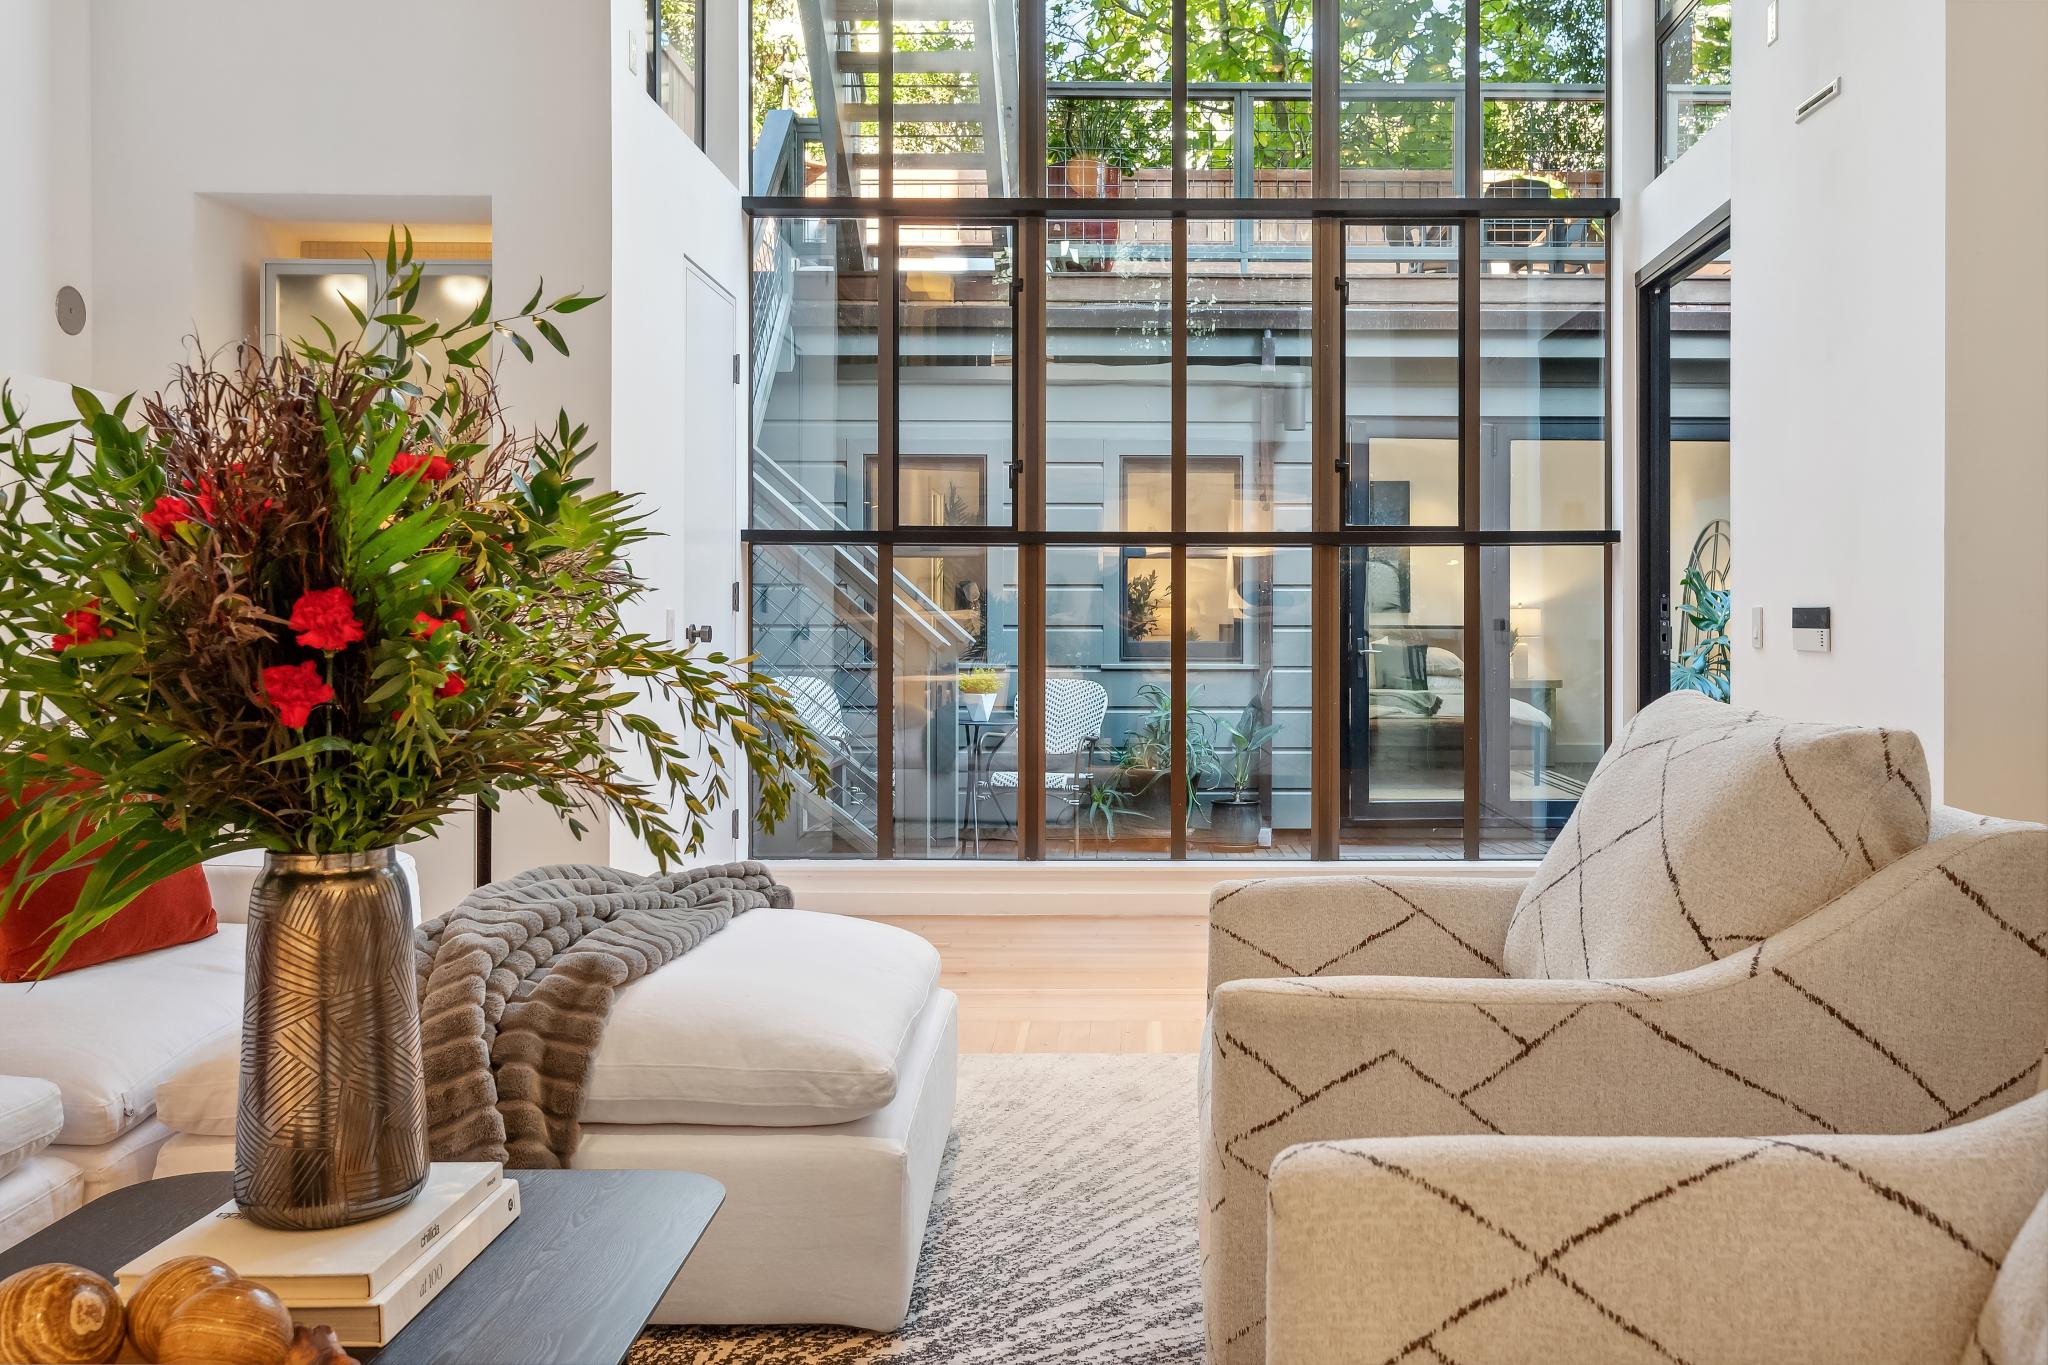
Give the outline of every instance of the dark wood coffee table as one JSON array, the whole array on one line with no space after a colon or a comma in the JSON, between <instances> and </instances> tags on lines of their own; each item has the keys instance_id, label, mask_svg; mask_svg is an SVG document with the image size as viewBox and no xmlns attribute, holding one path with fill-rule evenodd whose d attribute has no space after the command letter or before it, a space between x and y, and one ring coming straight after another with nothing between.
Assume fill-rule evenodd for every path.
<instances>
[{"instance_id":1,"label":"dark wood coffee table","mask_svg":"<svg viewBox=\"0 0 2048 1365\"><path fill-rule=\"evenodd\" d=\"M451 1365L605 1365L622 1360L724 1200L723 1186L706 1176L678 1172L523 1170L508 1172L522 1187L520 1217L381 1351L357 1350L356 1358L384 1365L447 1362ZM112 1277L119 1267L223 1203L232 1195L230 1174L206 1172L146 1182L112 1192L0 1255L0 1278L39 1263L68 1261Z\"/></svg>"}]
</instances>

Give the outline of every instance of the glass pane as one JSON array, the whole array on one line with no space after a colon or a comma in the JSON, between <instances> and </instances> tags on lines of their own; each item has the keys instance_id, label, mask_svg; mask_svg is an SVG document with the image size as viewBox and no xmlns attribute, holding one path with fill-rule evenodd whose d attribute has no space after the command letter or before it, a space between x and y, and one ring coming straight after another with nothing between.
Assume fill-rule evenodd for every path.
<instances>
[{"instance_id":1,"label":"glass pane","mask_svg":"<svg viewBox=\"0 0 2048 1365\"><path fill-rule=\"evenodd\" d=\"M1598 529L1607 525L1604 370L1605 246L1600 224L1582 218L1487 220L1482 226L1481 330L1482 526L1488 529Z\"/></svg>"},{"instance_id":2,"label":"glass pane","mask_svg":"<svg viewBox=\"0 0 2048 1365\"><path fill-rule=\"evenodd\" d=\"M265 338L266 346L281 350L302 339L325 347L325 338L317 322L323 321L343 340L355 336L357 328L344 299L367 311L370 300L370 279L367 265L354 269L339 261L331 270L318 273L278 273L274 275L273 336Z\"/></svg>"},{"instance_id":3,"label":"glass pane","mask_svg":"<svg viewBox=\"0 0 2048 1365\"><path fill-rule=\"evenodd\" d=\"M1732 541L1730 509L1729 376L1731 257L1726 251L1673 285L1670 294L1669 586L1674 670L1673 683L1678 686L1680 660L1687 675L1728 681L1729 651L1724 647L1701 648L1706 636L1683 612L1689 598L1684 579L1695 569L1707 588L1725 592L1730 588Z\"/></svg>"},{"instance_id":4,"label":"glass pane","mask_svg":"<svg viewBox=\"0 0 2048 1365\"><path fill-rule=\"evenodd\" d=\"M1131 455L1168 456L1171 450L1171 225L1161 220L1049 220L1048 226L1045 524L1052 531L1117 530L1127 523L1116 472L1119 461Z\"/></svg>"},{"instance_id":5,"label":"glass pane","mask_svg":"<svg viewBox=\"0 0 2048 1365\"><path fill-rule=\"evenodd\" d=\"M1170 625L1170 554L1164 549L1052 546L1046 548L1046 819L1046 858L1146 858L1166 856L1169 840L1170 672L1167 663L1125 663L1125 644L1163 640ZM1014 739L996 757L997 766L1015 766Z\"/></svg>"},{"instance_id":6,"label":"glass pane","mask_svg":"<svg viewBox=\"0 0 2048 1365\"><path fill-rule=\"evenodd\" d=\"M1187 698L1188 769L1194 781L1187 846L1190 857L1307 857L1310 851L1311 551L1305 547L1269 548L1189 549L1189 663ZM1217 661L1203 660L1196 648L1215 641ZM1206 590L1198 565L1213 576L1218 586Z\"/></svg>"},{"instance_id":7,"label":"glass pane","mask_svg":"<svg viewBox=\"0 0 2048 1365\"><path fill-rule=\"evenodd\" d=\"M1312 6L1309 0L1186 0L1188 79L1191 84L1229 83L1298 84L1306 89L1312 77Z\"/></svg>"},{"instance_id":8,"label":"glass pane","mask_svg":"<svg viewBox=\"0 0 2048 1365\"><path fill-rule=\"evenodd\" d=\"M1341 856L1348 858L1463 858L1464 735L1468 682L1464 612L1465 550L1455 545L1345 547L1340 557L1344 642L1342 709Z\"/></svg>"},{"instance_id":9,"label":"glass pane","mask_svg":"<svg viewBox=\"0 0 2048 1365\"><path fill-rule=\"evenodd\" d=\"M1047 81L1108 81L1164 84L1171 80L1172 19L1170 6L1155 0L1143 6L1123 0L1047 0L1045 7Z\"/></svg>"},{"instance_id":10,"label":"glass pane","mask_svg":"<svg viewBox=\"0 0 2048 1365\"><path fill-rule=\"evenodd\" d=\"M1348 197L1421 198L1452 196L1459 192L1459 162L1454 101L1448 100L1404 99L1346 100L1340 105L1338 141L1340 194Z\"/></svg>"},{"instance_id":11,"label":"glass pane","mask_svg":"<svg viewBox=\"0 0 2048 1365\"><path fill-rule=\"evenodd\" d=\"M1186 188L1190 198L1228 198L1241 194L1237 181L1236 101L1228 99L1190 99L1188 106L1187 165ZM1246 165L1247 187L1241 193L1249 194L1250 166Z\"/></svg>"},{"instance_id":12,"label":"glass pane","mask_svg":"<svg viewBox=\"0 0 2048 1365\"><path fill-rule=\"evenodd\" d=\"M1312 116L1308 98L1312 64L1312 5L1307 0L1188 0L1186 6L1189 106L1190 193L1207 196L1223 193L1243 197L1295 198L1308 196L1312 145ZM1195 170L1201 171L1202 188L1193 185ZM1298 88L1298 93L1274 91L1274 86Z\"/></svg>"},{"instance_id":13,"label":"glass pane","mask_svg":"<svg viewBox=\"0 0 2048 1365\"><path fill-rule=\"evenodd\" d=\"M752 848L759 857L873 857L876 852L877 780L875 658L875 550L868 546L752 546L751 641L761 670L776 677L792 697L798 715L825 747L832 772L824 789L800 791L788 817L772 833L756 827Z\"/></svg>"},{"instance_id":14,"label":"glass pane","mask_svg":"<svg viewBox=\"0 0 2048 1365\"><path fill-rule=\"evenodd\" d=\"M1308 530L1311 524L1311 280L1309 224L1306 220L1190 220L1188 276L1188 448L1191 456L1236 462L1234 497L1198 496L1191 483L1188 529L1194 532Z\"/></svg>"},{"instance_id":15,"label":"glass pane","mask_svg":"<svg viewBox=\"0 0 2048 1365\"><path fill-rule=\"evenodd\" d=\"M902 548L895 555L894 756L895 856L907 858L955 857L1016 858L1015 769L999 772L992 759L1007 744L1014 751L1017 624L1016 549L1008 547Z\"/></svg>"},{"instance_id":16,"label":"glass pane","mask_svg":"<svg viewBox=\"0 0 2048 1365\"><path fill-rule=\"evenodd\" d=\"M1342 0L1338 59L1341 78L1347 84L1445 84L1463 79L1465 0Z\"/></svg>"},{"instance_id":17,"label":"glass pane","mask_svg":"<svg viewBox=\"0 0 2048 1365\"><path fill-rule=\"evenodd\" d=\"M1606 546L1537 546L1486 547L1480 551L1485 627L1482 633L1485 711L1481 728L1481 817L1482 857L1540 858L1569 815L1607 744Z\"/></svg>"},{"instance_id":18,"label":"glass pane","mask_svg":"<svg viewBox=\"0 0 2048 1365\"><path fill-rule=\"evenodd\" d=\"M1099 198L1170 197L1172 176L1171 104L1169 100L1099 96L1059 96L1047 102L1047 193L1053 197Z\"/></svg>"},{"instance_id":19,"label":"glass pane","mask_svg":"<svg viewBox=\"0 0 2048 1365\"><path fill-rule=\"evenodd\" d=\"M699 0L656 0L658 19L654 42L655 86L660 107L694 140L698 138Z\"/></svg>"},{"instance_id":20,"label":"glass pane","mask_svg":"<svg viewBox=\"0 0 2048 1365\"><path fill-rule=\"evenodd\" d=\"M1349 525L1460 526L1458 227L1448 224L1350 225L1346 226L1344 393L1346 457L1348 465L1346 520Z\"/></svg>"},{"instance_id":21,"label":"glass pane","mask_svg":"<svg viewBox=\"0 0 2048 1365\"><path fill-rule=\"evenodd\" d=\"M1009 526L1014 302L1012 231L1007 225L940 226L904 224L899 235L897 388L899 445L898 523L907 526Z\"/></svg>"},{"instance_id":22,"label":"glass pane","mask_svg":"<svg viewBox=\"0 0 2048 1365\"><path fill-rule=\"evenodd\" d=\"M1598 197L1605 193L1605 107L1598 98L1548 99L1523 98L1489 99L1485 101L1484 147L1487 197L1545 198Z\"/></svg>"},{"instance_id":23,"label":"glass pane","mask_svg":"<svg viewBox=\"0 0 2048 1365\"><path fill-rule=\"evenodd\" d=\"M1253 195L1259 198L1295 199L1312 197L1312 119L1308 99L1257 99L1250 102L1253 156Z\"/></svg>"},{"instance_id":24,"label":"glass pane","mask_svg":"<svg viewBox=\"0 0 2048 1365\"><path fill-rule=\"evenodd\" d=\"M1015 194L1017 125L1015 10L1008 5L972 5L961 8L897 9L893 19L893 147L891 158L896 196L952 198L1002 196Z\"/></svg>"},{"instance_id":25,"label":"glass pane","mask_svg":"<svg viewBox=\"0 0 2048 1365\"><path fill-rule=\"evenodd\" d=\"M1481 0L1481 75L1485 100L1483 134L1486 192L1526 197L1598 196L1604 192L1607 30L1605 0Z\"/></svg>"},{"instance_id":26,"label":"glass pane","mask_svg":"<svg viewBox=\"0 0 2048 1365\"><path fill-rule=\"evenodd\" d=\"M863 464L876 453L877 269L863 226L857 219L761 219L755 223L752 269L752 517L755 528L831 531L872 528L872 499L863 495Z\"/></svg>"},{"instance_id":27,"label":"glass pane","mask_svg":"<svg viewBox=\"0 0 2048 1365\"><path fill-rule=\"evenodd\" d=\"M1342 0L1338 150L1340 193L1349 196L1414 198L1452 195L1458 192L1457 116L1464 65L1464 2L1455 0Z\"/></svg>"},{"instance_id":28,"label":"glass pane","mask_svg":"<svg viewBox=\"0 0 2048 1365\"><path fill-rule=\"evenodd\" d=\"M1663 140L1660 167L1673 163L1726 114L1730 105L1732 72L1731 7L1729 0L1700 0L1661 41L1659 62L1663 85Z\"/></svg>"}]
</instances>

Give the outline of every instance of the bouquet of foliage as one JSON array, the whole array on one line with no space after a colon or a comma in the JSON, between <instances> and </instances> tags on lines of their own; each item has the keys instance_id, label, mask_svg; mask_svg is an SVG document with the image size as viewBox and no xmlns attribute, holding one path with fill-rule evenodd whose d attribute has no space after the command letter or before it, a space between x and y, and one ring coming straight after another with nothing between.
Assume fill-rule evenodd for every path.
<instances>
[{"instance_id":1,"label":"bouquet of foliage","mask_svg":"<svg viewBox=\"0 0 2048 1365\"><path fill-rule=\"evenodd\" d=\"M520 435L506 422L485 353L495 338L533 359L529 333L567 355L556 319L597 301L574 294L494 318L488 293L463 323L447 328L412 314L422 278L409 238L386 245L388 291L347 341L330 329L273 360L248 347L180 368L167 394L108 407L76 390L77 420L30 427L0 389L0 462L7 470L0 540L0 797L0 859L15 865L0 911L60 871L89 868L77 906L53 935L46 964L164 875L237 848L323 854L374 850L428 833L462 803L525 790L561 810L578 833L587 812L614 812L664 865L702 846L708 813L732 792L722 753L698 737L729 736L756 779L761 815L771 824L785 813L796 782L827 779L819 748L778 686L718 652L703 658L623 627L621 610L644 590L625 560L628 547L652 534L629 495L598 490L577 472L593 447L565 414L548 430ZM629 775L620 743L638 747L653 780ZM678 725L666 728L642 696L673 707Z\"/></svg>"}]
</instances>

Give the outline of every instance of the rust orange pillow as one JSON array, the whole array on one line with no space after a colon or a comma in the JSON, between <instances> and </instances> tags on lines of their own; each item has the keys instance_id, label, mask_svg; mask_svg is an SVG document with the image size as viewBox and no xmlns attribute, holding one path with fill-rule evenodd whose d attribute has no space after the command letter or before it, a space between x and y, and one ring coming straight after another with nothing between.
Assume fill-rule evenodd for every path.
<instances>
[{"instance_id":1,"label":"rust orange pillow","mask_svg":"<svg viewBox=\"0 0 2048 1365\"><path fill-rule=\"evenodd\" d=\"M116 916L76 941L56 967L54 975L208 937L217 931L216 915L203 871L194 866L153 885ZM81 867L56 875L0 917L0 983L34 980L36 967L50 941L52 927L72 910L89 871ZM0 891L13 879L15 864L0 864ZM12 809L0 800L0 819Z\"/></svg>"}]
</instances>

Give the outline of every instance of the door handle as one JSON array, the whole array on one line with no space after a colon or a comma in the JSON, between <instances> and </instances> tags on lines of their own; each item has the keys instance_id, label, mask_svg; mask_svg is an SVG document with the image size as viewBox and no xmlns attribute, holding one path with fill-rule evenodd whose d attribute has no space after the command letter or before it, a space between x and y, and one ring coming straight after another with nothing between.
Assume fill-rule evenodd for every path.
<instances>
[{"instance_id":1,"label":"door handle","mask_svg":"<svg viewBox=\"0 0 2048 1365\"><path fill-rule=\"evenodd\" d=\"M712 628L709 624L688 626L685 631L685 639L686 645L693 645L699 643L710 643L713 637Z\"/></svg>"}]
</instances>

